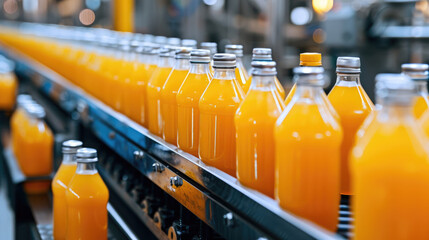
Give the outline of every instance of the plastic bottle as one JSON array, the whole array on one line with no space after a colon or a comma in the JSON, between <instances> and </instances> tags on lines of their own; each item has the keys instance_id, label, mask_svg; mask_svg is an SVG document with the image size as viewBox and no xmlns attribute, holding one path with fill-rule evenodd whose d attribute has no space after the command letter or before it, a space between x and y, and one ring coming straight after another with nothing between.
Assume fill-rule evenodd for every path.
<instances>
[{"instance_id":1,"label":"plastic bottle","mask_svg":"<svg viewBox=\"0 0 429 240\"><path fill-rule=\"evenodd\" d=\"M189 72L190 65L189 61L191 48L181 48L176 51L175 56L176 61L172 71L168 77L161 91L161 118L163 123L162 128L163 136L164 140L172 144L177 144L177 123L178 119L177 106L176 96L179 89Z\"/></svg>"},{"instance_id":2,"label":"plastic bottle","mask_svg":"<svg viewBox=\"0 0 429 240\"><path fill-rule=\"evenodd\" d=\"M107 206L109 195L108 190L96 168L97 158L97 150L90 148L80 148L77 152L77 168L75 173L70 182L66 195L68 211L67 214L67 235L66 239L107 239L107 227L108 223Z\"/></svg>"},{"instance_id":3,"label":"plastic bottle","mask_svg":"<svg viewBox=\"0 0 429 240\"><path fill-rule=\"evenodd\" d=\"M343 133L341 127L329 109L321 94L326 78L322 67L299 67L294 69L296 88L296 93L277 121L274 131L275 141L275 156L276 160L275 171L275 193L281 207L297 215L305 218L331 231L336 231L338 219L338 206L340 199L340 150Z\"/></svg>"},{"instance_id":4,"label":"plastic bottle","mask_svg":"<svg viewBox=\"0 0 429 240\"><path fill-rule=\"evenodd\" d=\"M246 70L244 66L242 61L243 53L243 46L241 45L226 45L225 48L225 53L234 54L236 55L236 64L235 73L237 82L238 82L243 90L244 93L246 94L250 86L249 84L246 84L247 79L249 78Z\"/></svg>"},{"instance_id":5,"label":"plastic bottle","mask_svg":"<svg viewBox=\"0 0 429 240\"><path fill-rule=\"evenodd\" d=\"M428 94L427 83L429 76L429 64L408 63L401 65L402 73L409 76L414 82L417 88L418 94L415 100L415 103L413 109L414 116L418 119L426 112L429 107L429 99Z\"/></svg>"},{"instance_id":6,"label":"plastic bottle","mask_svg":"<svg viewBox=\"0 0 429 240\"><path fill-rule=\"evenodd\" d=\"M147 116L149 130L154 134L162 137L162 129L161 106L161 92L162 88L170 73L174 64L174 53L175 49L171 48L164 48L160 50L158 62L157 66L148 82L146 92L146 100L148 112Z\"/></svg>"},{"instance_id":7,"label":"plastic bottle","mask_svg":"<svg viewBox=\"0 0 429 240\"><path fill-rule=\"evenodd\" d=\"M427 147L427 142L413 114L413 99L416 94L416 87L408 76L397 74L380 74L375 77L383 82L385 78L387 84L377 85L377 88L384 87L377 90L378 97L383 99L383 106L375 118L371 131L367 131L365 135L357 141L352 153L351 169L352 177L352 187L354 194L352 207L354 214L354 239L387 239L391 240L402 239L429 239L429 230L425 224L429 211L427 204L429 197L429 153Z\"/></svg>"},{"instance_id":8,"label":"plastic bottle","mask_svg":"<svg viewBox=\"0 0 429 240\"><path fill-rule=\"evenodd\" d=\"M350 152L355 143L356 133L366 118L373 110L374 106L364 90L360 82L360 59L356 57L339 57L337 60L337 69L336 67L337 77L336 84L329 93L328 98L339 115L340 117L340 121L343 131L343 139L341 149L341 186L340 188L341 194L351 195L349 161Z\"/></svg>"},{"instance_id":9,"label":"plastic bottle","mask_svg":"<svg viewBox=\"0 0 429 240\"><path fill-rule=\"evenodd\" d=\"M241 103L235 115L236 141L237 177L241 184L259 191L274 199L274 167L275 163L274 146L274 135L273 131L275 123L285 107L283 100L279 95L275 82L276 80L276 63L273 61L252 61L252 71L253 81L247 94Z\"/></svg>"},{"instance_id":10,"label":"plastic bottle","mask_svg":"<svg viewBox=\"0 0 429 240\"><path fill-rule=\"evenodd\" d=\"M177 127L178 131L177 142L178 147L187 152L197 157L198 157L199 135L199 126L200 122L199 117L200 112L198 106L200 98L210 82L210 68L209 64L210 60L210 52L207 50L192 50L190 62L191 66L189 73L178 90L176 98L177 104Z\"/></svg>"},{"instance_id":11,"label":"plastic bottle","mask_svg":"<svg viewBox=\"0 0 429 240\"><path fill-rule=\"evenodd\" d=\"M253 51L252 61L272 61L272 55L271 57L272 52L270 48L254 48ZM277 77L275 77L275 83L276 89L278 92L282 100L285 99L285 91L283 87ZM246 88L249 88L250 87L252 80L252 74L247 81L245 85L249 85L249 87L246 86ZM253 70L252 68L251 71Z\"/></svg>"},{"instance_id":12,"label":"plastic bottle","mask_svg":"<svg viewBox=\"0 0 429 240\"><path fill-rule=\"evenodd\" d=\"M82 147L82 142L75 140L69 140L63 142L62 147L63 159L61 164L52 182L53 204L53 235L55 239L61 240L66 238L67 226L67 206L66 195L67 189L71 179L75 173L77 164L76 161L76 154L78 149Z\"/></svg>"},{"instance_id":13,"label":"plastic bottle","mask_svg":"<svg viewBox=\"0 0 429 240\"><path fill-rule=\"evenodd\" d=\"M237 109L243 98L244 93L235 78L236 57L232 54L215 54L214 59L214 65L215 71L214 76L201 98L199 102L200 118L200 132L199 155L202 161L207 164L217 168L225 172L230 175L235 176L236 172L236 148L234 116Z\"/></svg>"}]
</instances>

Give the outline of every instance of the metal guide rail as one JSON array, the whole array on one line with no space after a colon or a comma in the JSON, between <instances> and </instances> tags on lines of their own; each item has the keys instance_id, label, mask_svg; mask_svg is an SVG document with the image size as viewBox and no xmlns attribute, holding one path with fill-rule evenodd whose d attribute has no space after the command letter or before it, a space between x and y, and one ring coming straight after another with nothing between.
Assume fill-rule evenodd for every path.
<instances>
[{"instance_id":1,"label":"metal guide rail","mask_svg":"<svg viewBox=\"0 0 429 240\"><path fill-rule=\"evenodd\" d=\"M74 117L80 118L83 123L89 127L98 138L137 169L154 183L207 224L222 236L229 239L341 239L341 237L328 232L305 220L292 215L286 212L279 207L276 201L264 195L240 185L236 179L217 169L207 166L197 158L183 151L152 134L148 130L89 95L54 72L37 62L15 51L2 47L1 51L10 58L15 60L17 64L16 71L29 79L64 110Z\"/></svg>"}]
</instances>

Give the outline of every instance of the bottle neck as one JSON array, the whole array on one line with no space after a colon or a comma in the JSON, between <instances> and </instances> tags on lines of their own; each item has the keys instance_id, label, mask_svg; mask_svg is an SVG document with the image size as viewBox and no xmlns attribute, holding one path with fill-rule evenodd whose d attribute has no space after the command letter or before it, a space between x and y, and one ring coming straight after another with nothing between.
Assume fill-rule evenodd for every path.
<instances>
[{"instance_id":1,"label":"bottle neck","mask_svg":"<svg viewBox=\"0 0 429 240\"><path fill-rule=\"evenodd\" d=\"M76 164L76 154L63 154L63 159L62 163L65 164Z\"/></svg>"},{"instance_id":2,"label":"bottle neck","mask_svg":"<svg viewBox=\"0 0 429 240\"><path fill-rule=\"evenodd\" d=\"M395 120L402 120L407 119L409 120L414 118L413 112L412 109L412 104L405 105L399 104L394 104L384 103L378 115L378 119L383 122L385 121L390 122L394 121Z\"/></svg>"},{"instance_id":3,"label":"bottle neck","mask_svg":"<svg viewBox=\"0 0 429 240\"><path fill-rule=\"evenodd\" d=\"M341 73L337 73L336 85L347 86L354 85L352 86L359 85L360 85L360 74L355 74Z\"/></svg>"},{"instance_id":4,"label":"bottle neck","mask_svg":"<svg viewBox=\"0 0 429 240\"><path fill-rule=\"evenodd\" d=\"M179 70L189 70L190 66L190 62L189 59L176 59L174 67L174 69Z\"/></svg>"},{"instance_id":5,"label":"bottle neck","mask_svg":"<svg viewBox=\"0 0 429 240\"><path fill-rule=\"evenodd\" d=\"M96 164L95 162L89 163L83 163L79 162L78 161L77 166L76 174L87 175L92 175L98 173L97 169L96 168Z\"/></svg>"},{"instance_id":6,"label":"bottle neck","mask_svg":"<svg viewBox=\"0 0 429 240\"><path fill-rule=\"evenodd\" d=\"M174 61L175 59L171 57L159 57L157 66L160 67L173 67L174 63Z\"/></svg>"},{"instance_id":7,"label":"bottle neck","mask_svg":"<svg viewBox=\"0 0 429 240\"><path fill-rule=\"evenodd\" d=\"M195 74L208 74L210 70L209 68L209 64L207 63L191 63L190 72L190 73Z\"/></svg>"},{"instance_id":8,"label":"bottle neck","mask_svg":"<svg viewBox=\"0 0 429 240\"><path fill-rule=\"evenodd\" d=\"M243 62L241 57L237 57L236 60L236 67L239 68L244 68Z\"/></svg>"},{"instance_id":9,"label":"bottle neck","mask_svg":"<svg viewBox=\"0 0 429 240\"><path fill-rule=\"evenodd\" d=\"M321 86L303 85L297 85L295 96L298 98L316 99L320 97L322 89L322 87Z\"/></svg>"},{"instance_id":10,"label":"bottle neck","mask_svg":"<svg viewBox=\"0 0 429 240\"><path fill-rule=\"evenodd\" d=\"M251 89L268 90L275 86L274 84L275 80L275 76L255 76L255 74L252 78L252 80L250 88Z\"/></svg>"},{"instance_id":11,"label":"bottle neck","mask_svg":"<svg viewBox=\"0 0 429 240\"><path fill-rule=\"evenodd\" d=\"M416 88L418 92L418 93L427 95L428 93L427 85L427 81L416 81L414 82L416 87Z\"/></svg>"},{"instance_id":12,"label":"bottle neck","mask_svg":"<svg viewBox=\"0 0 429 240\"><path fill-rule=\"evenodd\" d=\"M230 80L235 79L235 68L215 68L214 74L213 78L215 79L226 80Z\"/></svg>"}]
</instances>

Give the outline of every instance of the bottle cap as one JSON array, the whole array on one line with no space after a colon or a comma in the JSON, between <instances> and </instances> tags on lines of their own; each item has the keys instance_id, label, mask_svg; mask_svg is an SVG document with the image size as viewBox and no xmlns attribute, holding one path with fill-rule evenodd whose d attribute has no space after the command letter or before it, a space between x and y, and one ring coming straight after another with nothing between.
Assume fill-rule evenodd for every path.
<instances>
[{"instance_id":1,"label":"bottle cap","mask_svg":"<svg viewBox=\"0 0 429 240\"><path fill-rule=\"evenodd\" d=\"M177 47L171 46L165 46L161 48L160 48L159 52L159 56L162 57L175 57L175 53L177 49Z\"/></svg>"},{"instance_id":2,"label":"bottle cap","mask_svg":"<svg viewBox=\"0 0 429 240\"><path fill-rule=\"evenodd\" d=\"M210 51L205 49L193 49L190 54L190 63L209 63L210 61Z\"/></svg>"},{"instance_id":3,"label":"bottle cap","mask_svg":"<svg viewBox=\"0 0 429 240\"><path fill-rule=\"evenodd\" d=\"M77 151L76 158L77 156L77 162L80 163L94 163L98 161L97 156L97 150L92 148L79 148Z\"/></svg>"},{"instance_id":4,"label":"bottle cap","mask_svg":"<svg viewBox=\"0 0 429 240\"><path fill-rule=\"evenodd\" d=\"M336 72L339 73L351 73L351 74L355 73L357 74L361 72L360 65L360 58L358 57L338 57L336 66L337 64Z\"/></svg>"},{"instance_id":5,"label":"bottle cap","mask_svg":"<svg viewBox=\"0 0 429 240\"><path fill-rule=\"evenodd\" d=\"M235 68L236 66L236 56L233 54L222 53L218 53L213 56L213 62L214 60L213 67L216 68Z\"/></svg>"},{"instance_id":6,"label":"bottle cap","mask_svg":"<svg viewBox=\"0 0 429 240\"><path fill-rule=\"evenodd\" d=\"M401 65L402 73L410 77L412 80L417 81L427 81L429 76L429 71L428 73L429 68L429 65L427 64L415 63L407 63Z\"/></svg>"},{"instance_id":7,"label":"bottle cap","mask_svg":"<svg viewBox=\"0 0 429 240\"><path fill-rule=\"evenodd\" d=\"M175 58L178 59L190 59L190 54L192 49L187 47L180 47L176 50L175 54Z\"/></svg>"},{"instance_id":8,"label":"bottle cap","mask_svg":"<svg viewBox=\"0 0 429 240\"><path fill-rule=\"evenodd\" d=\"M253 69L252 74L254 76L274 76L277 74L276 67L276 62L274 61L252 61L251 65Z\"/></svg>"},{"instance_id":9,"label":"bottle cap","mask_svg":"<svg viewBox=\"0 0 429 240\"><path fill-rule=\"evenodd\" d=\"M417 92L416 86L410 77L404 74L399 74L384 73L376 75L376 95L377 99L383 99L383 103L392 103L400 105L409 105L413 102L412 99L416 96Z\"/></svg>"},{"instance_id":10,"label":"bottle cap","mask_svg":"<svg viewBox=\"0 0 429 240\"><path fill-rule=\"evenodd\" d=\"M172 37L173 38L168 38L167 41L167 45L176 46L180 46L181 42L182 41L178 38Z\"/></svg>"},{"instance_id":11,"label":"bottle cap","mask_svg":"<svg viewBox=\"0 0 429 240\"><path fill-rule=\"evenodd\" d=\"M197 48L197 41L192 39L183 39L181 42L182 47L187 47L195 49Z\"/></svg>"},{"instance_id":12,"label":"bottle cap","mask_svg":"<svg viewBox=\"0 0 429 240\"><path fill-rule=\"evenodd\" d=\"M201 45L201 49L205 49L210 51L211 53L211 55L213 55L217 53L217 43L213 42L202 42Z\"/></svg>"},{"instance_id":13,"label":"bottle cap","mask_svg":"<svg viewBox=\"0 0 429 240\"><path fill-rule=\"evenodd\" d=\"M309 52L307 53L301 53L300 56L300 66L318 66L318 67L322 66L321 58L321 54L319 53L315 53Z\"/></svg>"},{"instance_id":14,"label":"bottle cap","mask_svg":"<svg viewBox=\"0 0 429 240\"><path fill-rule=\"evenodd\" d=\"M25 110L29 116L38 119L42 119L44 118L46 114L45 111L42 106L36 103L31 103L33 104L29 104L25 105Z\"/></svg>"},{"instance_id":15,"label":"bottle cap","mask_svg":"<svg viewBox=\"0 0 429 240\"><path fill-rule=\"evenodd\" d=\"M32 95L26 94L20 94L17 96L17 100L16 100L18 105L21 106L27 102L33 101L32 97L30 96Z\"/></svg>"},{"instance_id":16,"label":"bottle cap","mask_svg":"<svg viewBox=\"0 0 429 240\"><path fill-rule=\"evenodd\" d=\"M158 44L163 45L167 43L167 38L163 36L158 36L154 37L154 42Z\"/></svg>"},{"instance_id":17,"label":"bottle cap","mask_svg":"<svg viewBox=\"0 0 429 240\"><path fill-rule=\"evenodd\" d=\"M67 140L62 143L62 153L65 154L76 154L78 149L82 147L83 143L81 141L75 140Z\"/></svg>"},{"instance_id":18,"label":"bottle cap","mask_svg":"<svg viewBox=\"0 0 429 240\"><path fill-rule=\"evenodd\" d=\"M323 67L295 67L294 70L294 82L298 85L318 86L321 87L328 85L328 83L327 79L324 74L324 70Z\"/></svg>"},{"instance_id":19,"label":"bottle cap","mask_svg":"<svg viewBox=\"0 0 429 240\"><path fill-rule=\"evenodd\" d=\"M271 61L272 59L272 50L269 48L254 48L252 52L253 53L252 57L252 61Z\"/></svg>"},{"instance_id":20,"label":"bottle cap","mask_svg":"<svg viewBox=\"0 0 429 240\"><path fill-rule=\"evenodd\" d=\"M243 57L243 45L235 45L229 44L231 45L226 45L225 48L225 53L234 54L235 54L237 58Z\"/></svg>"}]
</instances>

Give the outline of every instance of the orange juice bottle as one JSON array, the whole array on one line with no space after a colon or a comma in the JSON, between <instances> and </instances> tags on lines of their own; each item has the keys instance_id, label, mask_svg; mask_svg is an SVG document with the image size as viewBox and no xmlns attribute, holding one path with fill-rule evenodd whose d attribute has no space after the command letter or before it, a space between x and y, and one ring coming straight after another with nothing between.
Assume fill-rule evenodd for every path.
<instances>
[{"instance_id":1,"label":"orange juice bottle","mask_svg":"<svg viewBox=\"0 0 429 240\"><path fill-rule=\"evenodd\" d=\"M193 39L184 39L182 40L181 41L181 46L184 47L194 49L198 48L197 47L197 41Z\"/></svg>"},{"instance_id":2,"label":"orange juice bottle","mask_svg":"<svg viewBox=\"0 0 429 240\"><path fill-rule=\"evenodd\" d=\"M277 121L274 129L275 147L275 195L281 207L297 215L305 218L331 231L335 231L338 219L338 206L340 199L340 150L342 138L342 128L328 108L321 94L325 81L323 67L299 67L294 69L296 86L296 93Z\"/></svg>"},{"instance_id":3,"label":"orange juice bottle","mask_svg":"<svg viewBox=\"0 0 429 240\"><path fill-rule=\"evenodd\" d=\"M189 61L191 48L181 48L176 51L175 58L175 64L172 71L168 77L161 91L161 108L162 130L164 140L172 144L177 144L177 123L178 119L177 106L176 96L179 89L189 72L190 65Z\"/></svg>"},{"instance_id":4,"label":"orange juice bottle","mask_svg":"<svg viewBox=\"0 0 429 240\"><path fill-rule=\"evenodd\" d=\"M388 80L383 91L376 91L383 99L383 106L374 120L373 130L368 132L360 139L356 143L352 151L351 170L353 195L354 229L354 239L387 239L391 240L402 239L429 239L429 230L426 225L426 221L429 211L427 204L429 200L429 152L427 148L427 141L413 113L413 99L416 93L416 87L408 76L397 74L379 74L376 78L384 78Z\"/></svg>"},{"instance_id":5,"label":"orange juice bottle","mask_svg":"<svg viewBox=\"0 0 429 240\"><path fill-rule=\"evenodd\" d=\"M130 88L127 94L132 101L130 101L130 117L135 121L146 127L147 127L147 114L146 97L146 93L147 83L149 79L156 67L156 58L157 52L153 45L146 44L142 44L133 49L136 53L136 59L135 66L136 68L133 75L132 75Z\"/></svg>"},{"instance_id":6,"label":"orange juice bottle","mask_svg":"<svg viewBox=\"0 0 429 240\"><path fill-rule=\"evenodd\" d=\"M31 96L26 94L21 94L17 96L17 107L16 111L12 114L10 122L12 145L13 152L15 157L18 159L18 157L19 151L16 150L20 147L18 147L18 137L19 139L18 130L19 128L23 128L25 120L29 118L26 116L25 107L26 104L30 103L34 103Z\"/></svg>"},{"instance_id":7,"label":"orange juice bottle","mask_svg":"<svg viewBox=\"0 0 429 240\"><path fill-rule=\"evenodd\" d=\"M66 195L68 212L67 210L67 230L66 239L107 239L107 227L108 223L107 206L109 195L108 190L96 168L97 156L97 150L90 148L80 148L77 152L77 166L76 171L69 183Z\"/></svg>"},{"instance_id":8,"label":"orange juice bottle","mask_svg":"<svg viewBox=\"0 0 429 240\"><path fill-rule=\"evenodd\" d=\"M10 61L5 59L5 61L1 62L0 65L0 110L9 111L11 111L15 105L16 94L18 86L18 82L14 73L13 72L13 65Z\"/></svg>"},{"instance_id":9,"label":"orange juice bottle","mask_svg":"<svg viewBox=\"0 0 429 240\"><path fill-rule=\"evenodd\" d=\"M253 51L252 61L272 61L272 52L270 48L254 48ZM281 99L284 99L285 97L285 91L283 87L279 81L277 77L275 77L275 85ZM247 89L250 87L252 80L252 74L246 82L246 87Z\"/></svg>"},{"instance_id":10,"label":"orange juice bottle","mask_svg":"<svg viewBox=\"0 0 429 240\"><path fill-rule=\"evenodd\" d=\"M53 204L53 235L55 239L66 239L67 221L67 209L66 194L69 183L76 171L76 153L79 148L82 147L82 142L75 140L69 140L62 143L63 160L52 182Z\"/></svg>"},{"instance_id":11,"label":"orange juice bottle","mask_svg":"<svg viewBox=\"0 0 429 240\"><path fill-rule=\"evenodd\" d=\"M198 105L201 97L211 80L209 63L210 61L210 52L207 50L192 50L191 53L190 63L191 65L189 73L178 90L176 98L177 104L177 128L178 132L177 139L177 144L179 148L197 157L198 157L199 135L199 114L200 114Z\"/></svg>"},{"instance_id":12,"label":"orange juice bottle","mask_svg":"<svg viewBox=\"0 0 429 240\"><path fill-rule=\"evenodd\" d=\"M339 57L337 60L337 80L328 97L340 117L340 121L344 134L341 149L341 173L340 171L341 181L340 189L341 194L352 195L350 187L349 158L350 152L354 144L356 138L356 134L359 128L368 115L372 112L374 107L373 104L360 84L360 59L356 57Z\"/></svg>"},{"instance_id":13,"label":"orange juice bottle","mask_svg":"<svg viewBox=\"0 0 429 240\"><path fill-rule=\"evenodd\" d=\"M17 159L23 174L29 177L46 176L51 174L53 166L53 134L43 120L45 113L44 109L39 105L36 104L26 105L26 115L29 117L25 124L19 130L18 135L17 150L20 152ZM41 182L27 182L24 186L27 193L43 193L49 191L50 182L39 181Z\"/></svg>"},{"instance_id":14,"label":"orange juice bottle","mask_svg":"<svg viewBox=\"0 0 429 240\"><path fill-rule=\"evenodd\" d=\"M236 64L235 73L237 82L239 83L244 93L246 94L250 86L250 84L246 84L247 78L248 80L248 75L242 61L243 53L243 46L241 45L226 45L225 48L225 52L231 54L235 54L236 56Z\"/></svg>"},{"instance_id":15,"label":"orange juice bottle","mask_svg":"<svg viewBox=\"0 0 429 240\"><path fill-rule=\"evenodd\" d=\"M200 118L200 122L199 155L202 161L207 164L217 168L232 176L236 176L236 146L234 117L238 107L242 100L244 93L235 78L236 57L232 54L215 54L214 59L214 65L215 71L214 76L204 92L199 102Z\"/></svg>"},{"instance_id":16,"label":"orange juice bottle","mask_svg":"<svg viewBox=\"0 0 429 240\"><path fill-rule=\"evenodd\" d=\"M162 88L170 73L174 64L174 48L164 48L160 50L158 63L156 68L153 73L148 82L146 92L146 104L148 110L147 114L148 126L149 131L158 136L162 136L162 130L161 107L161 92Z\"/></svg>"},{"instance_id":17,"label":"orange juice bottle","mask_svg":"<svg viewBox=\"0 0 429 240\"><path fill-rule=\"evenodd\" d=\"M427 64L407 63L409 64L402 64L401 69L402 67L402 73L409 76L414 82L417 87L418 92L413 109L414 116L418 119L422 116L424 112L426 112L429 107L429 101L427 85L428 78L429 72L429 65Z\"/></svg>"},{"instance_id":18,"label":"orange juice bottle","mask_svg":"<svg viewBox=\"0 0 429 240\"><path fill-rule=\"evenodd\" d=\"M210 68L210 72L212 76L214 74L213 63L213 57L217 52L217 43L213 42L203 42L200 44L201 48L202 49L209 50L211 54Z\"/></svg>"},{"instance_id":19,"label":"orange juice bottle","mask_svg":"<svg viewBox=\"0 0 429 240\"><path fill-rule=\"evenodd\" d=\"M275 163L274 148L274 136L273 129L276 121L285 107L283 100L279 95L275 85L276 77L276 63L273 61L252 61L252 71L253 81L247 94L241 103L235 115L236 143L237 178L245 186L250 187L263 193L270 197L274 198L274 167Z\"/></svg>"}]
</instances>

